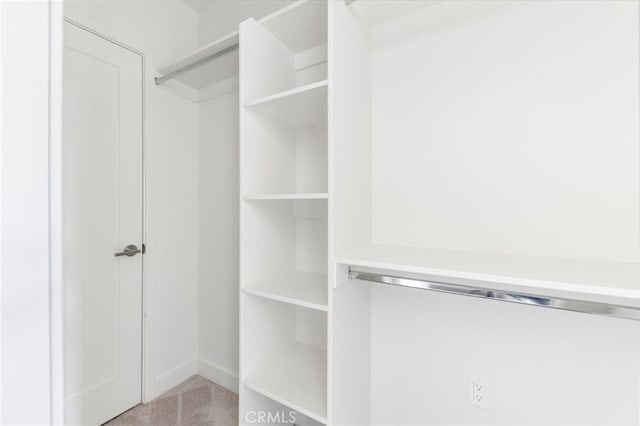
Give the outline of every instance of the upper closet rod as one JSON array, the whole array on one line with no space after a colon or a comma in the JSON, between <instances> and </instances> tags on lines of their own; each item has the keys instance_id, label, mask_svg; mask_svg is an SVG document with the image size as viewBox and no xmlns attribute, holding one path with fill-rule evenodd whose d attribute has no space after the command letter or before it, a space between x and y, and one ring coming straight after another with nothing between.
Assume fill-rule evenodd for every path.
<instances>
[{"instance_id":1,"label":"upper closet rod","mask_svg":"<svg viewBox=\"0 0 640 426\"><path fill-rule=\"evenodd\" d=\"M217 58L227 54L236 50L239 48L239 43L234 44L229 46L211 54L195 61L180 68L167 74L160 77L155 77L155 81L156 85L159 85L184 73L200 66Z\"/></svg>"},{"instance_id":2,"label":"upper closet rod","mask_svg":"<svg viewBox=\"0 0 640 426\"><path fill-rule=\"evenodd\" d=\"M540 296L510 291L497 290L488 288L474 287L450 283L438 282L423 279L403 277L360 270L353 266L349 266L348 278L425 290L490 299L494 300L569 311L640 321L640 308L629 306L623 306L606 303L556 297Z\"/></svg>"}]
</instances>

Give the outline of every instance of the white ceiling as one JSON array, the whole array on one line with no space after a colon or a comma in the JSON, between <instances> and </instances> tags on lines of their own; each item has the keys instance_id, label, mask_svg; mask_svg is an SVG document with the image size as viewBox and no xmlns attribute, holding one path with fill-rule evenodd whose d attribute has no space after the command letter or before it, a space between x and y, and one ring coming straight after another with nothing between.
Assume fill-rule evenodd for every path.
<instances>
[{"instance_id":1,"label":"white ceiling","mask_svg":"<svg viewBox=\"0 0 640 426\"><path fill-rule=\"evenodd\" d=\"M217 0L183 0L186 4L195 10L195 11L200 12L204 10L208 7L214 2Z\"/></svg>"},{"instance_id":2,"label":"white ceiling","mask_svg":"<svg viewBox=\"0 0 640 426\"><path fill-rule=\"evenodd\" d=\"M202 12L214 3L226 3L227 6L236 2L240 3L246 0L181 0L197 12ZM257 10L269 10L271 12L283 7L283 4L294 2L292 0L254 0L247 2L249 4L253 3L253 8L257 8ZM239 4L237 5L233 5L238 7L238 9L243 10L247 9L247 4ZM259 3L271 3L272 7L267 5L259 7L254 6Z\"/></svg>"}]
</instances>

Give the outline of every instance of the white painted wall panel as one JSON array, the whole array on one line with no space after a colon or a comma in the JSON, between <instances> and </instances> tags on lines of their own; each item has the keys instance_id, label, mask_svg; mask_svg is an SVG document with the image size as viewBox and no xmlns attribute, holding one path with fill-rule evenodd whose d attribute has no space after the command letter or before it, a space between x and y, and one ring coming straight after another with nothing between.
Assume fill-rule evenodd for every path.
<instances>
[{"instance_id":1,"label":"white painted wall panel","mask_svg":"<svg viewBox=\"0 0 640 426\"><path fill-rule=\"evenodd\" d=\"M156 216L158 231L156 252L158 268L156 290L156 370L161 388L164 377L184 368L184 373L175 376L184 379L196 371L183 366L195 359L197 348L198 248L198 104L158 89L156 111L158 140L157 145L157 207ZM178 384L171 380L166 386Z\"/></svg>"},{"instance_id":2,"label":"white painted wall panel","mask_svg":"<svg viewBox=\"0 0 640 426\"><path fill-rule=\"evenodd\" d=\"M201 103L199 107L199 239L199 360L220 373L238 377L238 306L239 288L238 281L239 177L238 92L233 92Z\"/></svg>"},{"instance_id":3,"label":"white painted wall panel","mask_svg":"<svg viewBox=\"0 0 640 426\"><path fill-rule=\"evenodd\" d=\"M50 44L49 20L50 2L0 2L0 94L0 141L0 208L1 320L0 387L0 423L8 425L50 424L52 416L50 322L49 169L50 140L49 115L50 72L49 63L50 46L57 53L58 44ZM53 69L53 74L58 75L59 69ZM59 354L55 354L54 363L59 359ZM53 402L60 402L55 394Z\"/></svg>"},{"instance_id":4,"label":"white painted wall panel","mask_svg":"<svg viewBox=\"0 0 640 426\"><path fill-rule=\"evenodd\" d=\"M520 2L380 46L373 57L374 87L373 191L372 238L374 243L533 255L637 262L640 252L638 91L639 87L638 3L618 1ZM372 284L371 311L371 412L373 424L504 425L635 425L639 424L640 327L634 322ZM490 382L490 410L469 405L467 374L475 374Z\"/></svg>"},{"instance_id":5,"label":"white painted wall panel","mask_svg":"<svg viewBox=\"0 0 640 426\"><path fill-rule=\"evenodd\" d=\"M372 423L380 425L493 425L497 426L528 425L637 426L640 420L638 411L640 366L640 325L635 322L575 313L381 285L372 285ZM474 374L489 382L489 410L474 407L468 403L468 374Z\"/></svg>"},{"instance_id":6,"label":"white painted wall panel","mask_svg":"<svg viewBox=\"0 0 640 426\"><path fill-rule=\"evenodd\" d=\"M625 1L520 2L381 46L374 55L373 226L373 242L380 244L634 262L640 257L639 207L640 203L638 65L639 40L638 3Z\"/></svg>"}]
</instances>

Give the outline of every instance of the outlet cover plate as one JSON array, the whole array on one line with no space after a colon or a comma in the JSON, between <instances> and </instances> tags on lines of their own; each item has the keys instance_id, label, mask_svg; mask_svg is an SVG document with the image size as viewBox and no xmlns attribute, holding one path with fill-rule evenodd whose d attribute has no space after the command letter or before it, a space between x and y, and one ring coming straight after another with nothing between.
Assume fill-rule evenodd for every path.
<instances>
[{"instance_id":1,"label":"outlet cover plate","mask_svg":"<svg viewBox=\"0 0 640 426\"><path fill-rule=\"evenodd\" d=\"M489 406L490 398L489 399L490 393L489 381L477 375L470 374L468 377L468 387L469 403L474 406L488 410L490 405Z\"/></svg>"}]
</instances>

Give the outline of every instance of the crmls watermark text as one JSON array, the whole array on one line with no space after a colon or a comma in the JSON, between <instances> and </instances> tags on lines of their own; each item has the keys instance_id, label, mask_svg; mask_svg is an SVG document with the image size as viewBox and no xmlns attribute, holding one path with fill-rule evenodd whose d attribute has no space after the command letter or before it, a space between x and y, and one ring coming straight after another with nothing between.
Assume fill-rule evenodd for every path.
<instances>
[{"instance_id":1,"label":"crmls watermark text","mask_svg":"<svg viewBox=\"0 0 640 426\"><path fill-rule=\"evenodd\" d=\"M295 423L296 419L295 412L293 411L285 412L287 411L264 411L260 410L258 411L247 411L245 414L245 421L250 424L291 424Z\"/></svg>"}]
</instances>

